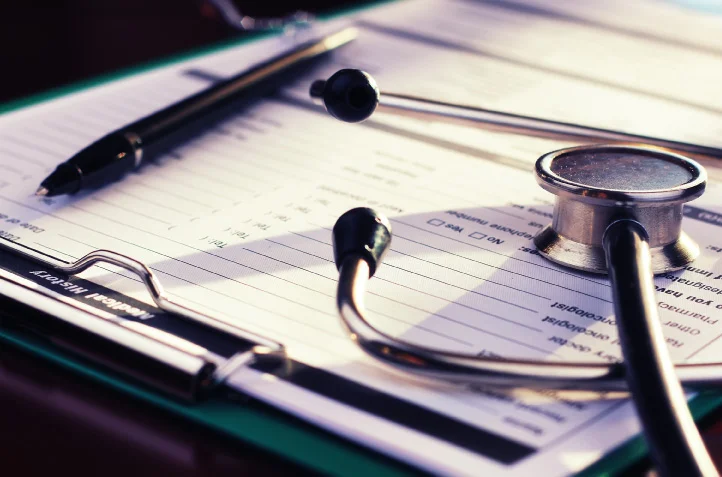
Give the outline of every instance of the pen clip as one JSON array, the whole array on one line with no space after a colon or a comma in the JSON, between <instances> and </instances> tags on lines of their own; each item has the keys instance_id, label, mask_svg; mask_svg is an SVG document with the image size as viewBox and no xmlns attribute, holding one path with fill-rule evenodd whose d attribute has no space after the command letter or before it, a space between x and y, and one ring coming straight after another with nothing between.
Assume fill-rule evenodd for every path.
<instances>
[{"instance_id":1,"label":"pen clip","mask_svg":"<svg viewBox=\"0 0 722 477\"><path fill-rule=\"evenodd\" d=\"M300 30L310 28L314 20L313 14L303 11L297 11L285 17L255 18L242 13L231 0L208 0L218 11L225 22L233 28L244 31L255 31L282 30L287 34L294 35Z\"/></svg>"}]
</instances>

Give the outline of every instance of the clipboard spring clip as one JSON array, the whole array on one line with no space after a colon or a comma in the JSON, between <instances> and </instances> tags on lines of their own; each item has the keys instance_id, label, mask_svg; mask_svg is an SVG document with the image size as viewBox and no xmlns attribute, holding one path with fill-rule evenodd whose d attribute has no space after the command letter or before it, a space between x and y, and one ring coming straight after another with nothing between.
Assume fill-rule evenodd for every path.
<instances>
[{"instance_id":1,"label":"clipboard spring clip","mask_svg":"<svg viewBox=\"0 0 722 477\"><path fill-rule=\"evenodd\" d=\"M41 335L55 345L93 361L154 388L188 401L197 401L221 384L237 369L252 366L264 372L283 374L290 371L290 363L283 344L239 327L238 319L198 310L169 295L151 269L143 263L131 257L108 250L95 250L70 263L53 257L49 260L39 253L13 242L0 240L0 249L36 263L59 275L74 276L100 263L110 264L132 273L140 279L159 310L201 327L233 346L233 353L214 351L190 338L185 338L142 321L128 319L92 306L81 300L57 292L14 273L0 269L0 283L9 282L26 295L25 309L14 318L5 312L0 318L13 318L10 322ZM58 302L73 308L65 308L65 312L54 314ZM0 302L13 298L0 296Z\"/></svg>"}]
</instances>

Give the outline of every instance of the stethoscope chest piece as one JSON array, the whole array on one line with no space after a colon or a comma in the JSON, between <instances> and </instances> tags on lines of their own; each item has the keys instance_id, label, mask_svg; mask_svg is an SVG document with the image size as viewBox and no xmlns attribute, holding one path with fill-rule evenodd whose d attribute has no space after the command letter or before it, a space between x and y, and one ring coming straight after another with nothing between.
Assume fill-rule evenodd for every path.
<instances>
[{"instance_id":1,"label":"stethoscope chest piece","mask_svg":"<svg viewBox=\"0 0 722 477\"><path fill-rule=\"evenodd\" d=\"M682 231L683 204L700 196L705 191L706 173L701 166L686 157L656 148L633 145L592 145L554 151L539 158L535 168L537 182L546 190L556 195L552 223L540 231L533 240L539 252L550 260L572 268L595 273L608 273L603 242L604 234L610 224L621 219L631 219L640 223L648 233L654 274L681 269L698 256L700 247Z\"/></svg>"}]
</instances>

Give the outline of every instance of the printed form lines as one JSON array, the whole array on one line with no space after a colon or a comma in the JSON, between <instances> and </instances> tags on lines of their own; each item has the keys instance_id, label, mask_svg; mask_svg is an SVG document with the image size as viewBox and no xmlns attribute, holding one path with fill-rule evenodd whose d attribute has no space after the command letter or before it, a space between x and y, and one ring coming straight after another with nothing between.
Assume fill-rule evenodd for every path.
<instances>
[{"instance_id":1,"label":"printed form lines","mask_svg":"<svg viewBox=\"0 0 722 477\"><path fill-rule=\"evenodd\" d=\"M578 293L607 302L612 301L574 289L569 288L554 282L547 281L534 277L493 265L452 252L394 233L394 239L400 239L447 254L501 271L538 281L549 285ZM514 257L478 246L427 230L423 228L402 222L395 219L389 219L393 222L397 222L423 232L438 236L442 238L458 242L471 247L486 251L512 259L516 258ZM467 275L479 279L483 278L432 261L426 260L412 254L408 254L400 251L396 248L392 248L389 250L404 255L412 259L421 261L445 268L458 273ZM485 281L528 294L536 296L550 301L550 298L528 291L519 289L512 286L491 280L485 279ZM294 232L290 232L296 235L330 246L332 245L323 241ZM308 222L310 225L328 230L332 229ZM539 266L542 268L549 268L544 266L521 260L525 263Z\"/></svg>"},{"instance_id":2,"label":"printed form lines","mask_svg":"<svg viewBox=\"0 0 722 477\"><path fill-rule=\"evenodd\" d=\"M522 262L533 266L550 270L564 275L568 275L576 278L609 288L609 284L558 269L522 259L470 243L428 230L412 224L392 218L391 221L434 235L472 247L477 249L482 250L513 260ZM396 234L394 236L408 240L427 247L434 248L421 242L416 241ZM603 301L612 302L608 300L594 295L588 295L590 297L599 299ZM586 293L577 290L569 289L569 290L587 295ZM447 252L440 249L436 248L434 249L453 254L453 252ZM511 273L517 273L501 268L498 269L508 271ZM482 264L489 265L482 262L477 262ZM531 278L537 279L533 277L527 277ZM556 285L554 283L549 284ZM464 258L469 258L460 256Z\"/></svg>"},{"instance_id":3,"label":"printed form lines","mask_svg":"<svg viewBox=\"0 0 722 477\"><path fill-rule=\"evenodd\" d=\"M397 265L387 263L383 266L394 268L410 274L414 275L452 287L474 294L478 295L504 303L508 305L520 308L533 313L537 313L539 311L506 301L500 298L485 294L457 285L452 284L430 276L401 267ZM418 260L444 268L460 274L482 280L486 283L487 282L517 291L523 292L549 300L549 298L543 297L530 292L523 291L505 284L481 278L458 270L453 268L440 265L434 262L424 260L414 256L398 252L413 259ZM328 246L330 246L330 244L299 233L293 234ZM420 290L414 290L422 293ZM395 252L397 250L391 249Z\"/></svg>"},{"instance_id":4,"label":"printed form lines","mask_svg":"<svg viewBox=\"0 0 722 477\"><path fill-rule=\"evenodd\" d=\"M428 314L486 334L491 335L546 354L551 351L544 349L490 331L486 329L449 317L445 315L412 305L412 304L370 291L367 293ZM541 332L541 329L530 326L477 308L466 305L416 289L412 287L383 278L378 277L375 279L405 288L409 290L459 306L505 322L537 332ZM309 252L278 242L267 239L266 240L278 245L318 258L327 262L333 262L325 257L320 257ZM336 280L329 277L324 277L332 280Z\"/></svg>"}]
</instances>

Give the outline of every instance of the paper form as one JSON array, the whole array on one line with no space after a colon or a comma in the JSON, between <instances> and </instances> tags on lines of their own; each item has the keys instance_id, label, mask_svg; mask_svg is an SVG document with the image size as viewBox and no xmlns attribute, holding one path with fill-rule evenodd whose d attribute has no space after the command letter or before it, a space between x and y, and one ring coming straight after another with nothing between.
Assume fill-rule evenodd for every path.
<instances>
[{"instance_id":1,"label":"paper form","mask_svg":"<svg viewBox=\"0 0 722 477\"><path fill-rule=\"evenodd\" d=\"M331 259L330 230L336 218L348 208L367 205L389 214L394 231L392 249L370 284L366 300L369 317L384 331L418 344L479 355L564 360L615 360L619 358L609 284L605 278L578 274L545 261L535 251L530 238L551 219L551 196L536 186L529 167L538 156L559 144L382 118L363 125L340 124L312 105L305 97L310 78L222 123L113 186L74 197L43 200L29 197L41 179L59 162L104 133L205 86L277 43L262 42L249 49L230 50L0 117L0 236L69 261L99 247L128 254L150 265L170 292L203 308L238 317L239 325L285 343L301 370L289 379L277 379L250 368L231 377L231 384L313 422L434 473L454 475L528 475L543 469L545 475L564 475L581 470L640 430L629 402L596 394L574 399L551 392L518 392L427 383L392 371L364 356L343 333L335 308L336 271ZM495 53L480 55L469 46L480 39L427 29L432 21L474 10L483 19L490 7L469 2L405 2L360 14L362 36L316 74L347 66L363 66L395 90L464 100L470 96L491 107L712 144L719 138L719 120L702 87L670 101L662 81L650 87L654 94L639 92L628 77L611 75L602 83L531 62L507 34L483 43ZM720 352L722 289L720 184L712 183L704 197L686 207L685 230L699 242L704 254L687 270L657 278L659 308L674 359L710 361ZM140 285L109 267L84 273L85 277L147 301ZM503 32L504 25L527 24L527 15L509 16L503 8L490 26ZM656 43L626 54L678 55L677 46ZM598 33L594 41L625 41L617 31ZM552 28L543 25L538 34L548 38ZM695 61L715 72L703 57Z\"/></svg>"},{"instance_id":2,"label":"paper form","mask_svg":"<svg viewBox=\"0 0 722 477\"><path fill-rule=\"evenodd\" d=\"M486 0L491 3L507 8L525 9L536 14L555 17L596 28L608 29L629 36L634 36L706 51L720 53L722 49L719 40L720 16L708 14L719 7L715 2L700 2L680 0L663 1L649 0L630 2L623 0L606 0L602 2L582 2L567 0L552 2L541 0L500 1Z\"/></svg>"},{"instance_id":3,"label":"paper form","mask_svg":"<svg viewBox=\"0 0 722 477\"><path fill-rule=\"evenodd\" d=\"M362 17L366 42L352 45L339 54L341 67L362 67L373 74L382 91L397 92L526 115L531 112L539 117L705 144L719 144L721 109L708 99L717 82L719 55L705 51L687 51L680 47L603 30L585 29L571 22L500 8L501 2L452 1L441 3L429 1L406 11L401 3L366 13ZM539 155L549 150L549 141L532 138L523 138L433 123L386 117L380 114L374 120L447 139L453 137L452 142L534 163ZM337 69L337 65L329 65L318 72L317 77L327 77ZM300 87L293 94L308 102L306 88ZM425 51L424 61L410 61L420 50ZM404 22L396 20L403 13ZM475 28L476 22L485 28Z\"/></svg>"}]
</instances>

